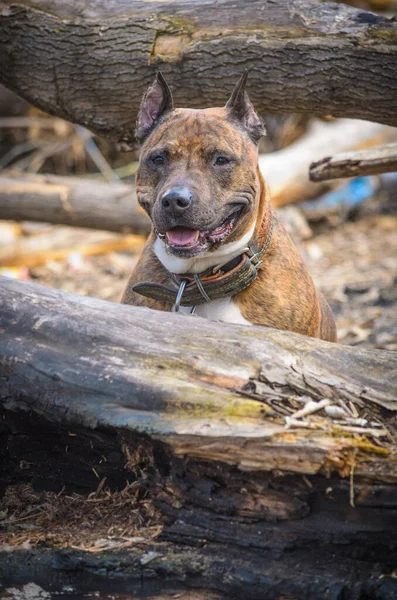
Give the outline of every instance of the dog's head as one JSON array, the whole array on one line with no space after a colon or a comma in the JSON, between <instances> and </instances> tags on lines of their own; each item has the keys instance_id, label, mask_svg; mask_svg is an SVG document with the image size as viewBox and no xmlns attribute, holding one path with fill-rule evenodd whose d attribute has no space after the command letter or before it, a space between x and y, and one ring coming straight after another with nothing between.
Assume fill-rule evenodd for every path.
<instances>
[{"instance_id":1,"label":"dog's head","mask_svg":"<svg viewBox=\"0 0 397 600\"><path fill-rule=\"evenodd\" d=\"M137 138L141 145L140 163L136 179L138 201L151 218L156 234L165 242L168 252L180 257L190 258L215 249L223 242L233 242L244 236L256 221L259 203L259 182L257 172L257 144L264 131L263 124L254 109L245 90L247 74L242 75L225 107L200 110L184 109L174 109L170 90L162 75L158 73L155 81L144 96L139 113L136 132Z\"/></svg>"}]
</instances>

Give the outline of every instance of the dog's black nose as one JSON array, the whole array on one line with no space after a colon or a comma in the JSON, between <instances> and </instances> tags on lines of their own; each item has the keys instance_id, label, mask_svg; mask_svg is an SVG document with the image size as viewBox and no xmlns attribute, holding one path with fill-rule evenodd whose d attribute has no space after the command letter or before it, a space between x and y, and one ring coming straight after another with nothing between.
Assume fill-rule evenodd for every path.
<instances>
[{"instance_id":1,"label":"dog's black nose","mask_svg":"<svg viewBox=\"0 0 397 600\"><path fill-rule=\"evenodd\" d=\"M188 208L192 202L192 196L188 188L184 187L178 187L169 190L162 196L161 202L163 209L170 215L175 216L179 216L183 214Z\"/></svg>"}]
</instances>

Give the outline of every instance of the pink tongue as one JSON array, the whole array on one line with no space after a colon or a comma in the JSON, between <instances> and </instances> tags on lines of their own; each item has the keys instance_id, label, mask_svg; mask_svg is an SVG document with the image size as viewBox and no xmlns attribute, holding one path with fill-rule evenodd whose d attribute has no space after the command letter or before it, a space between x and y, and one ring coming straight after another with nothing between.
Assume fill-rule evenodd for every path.
<instances>
[{"instance_id":1,"label":"pink tongue","mask_svg":"<svg viewBox=\"0 0 397 600\"><path fill-rule=\"evenodd\" d=\"M167 232L167 236L170 243L175 245L184 246L189 245L196 240L197 232L196 230L187 229L180 227L174 229Z\"/></svg>"}]
</instances>

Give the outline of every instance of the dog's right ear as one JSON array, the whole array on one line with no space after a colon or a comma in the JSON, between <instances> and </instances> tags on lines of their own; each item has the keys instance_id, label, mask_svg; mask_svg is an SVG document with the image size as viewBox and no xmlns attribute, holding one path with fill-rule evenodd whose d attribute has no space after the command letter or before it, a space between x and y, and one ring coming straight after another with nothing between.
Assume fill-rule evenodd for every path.
<instances>
[{"instance_id":1,"label":"dog's right ear","mask_svg":"<svg viewBox=\"0 0 397 600\"><path fill-rule=\"evenodd\" d=\"M248 134L253 141L257 144L262 136L265 135L265 129L262 120L257 114L250 100L246 91L246 86L248 75L247 69L240 78L234 89L234 90L226 105L230 118L239 123Z\"/></svg>"},{"instance_id":2,"label":"dog's right ear","mask_svg":"<svg viewBox=\"0 0 397 600\"><path fill-rule=\"evenodd\" d=\"M137 140L141 145L155 127L161 117L167 112L173 110L173 101L171 92L161 72L158 71L154 82L149 88L143 98L138 116L135 133Z\"/></svg>"}]
</instances>

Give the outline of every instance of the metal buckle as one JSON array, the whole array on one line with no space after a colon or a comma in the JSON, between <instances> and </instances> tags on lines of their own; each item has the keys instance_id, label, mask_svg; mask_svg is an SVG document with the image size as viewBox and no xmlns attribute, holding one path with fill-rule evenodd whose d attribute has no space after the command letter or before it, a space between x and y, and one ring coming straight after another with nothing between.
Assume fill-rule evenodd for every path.
<instances>
[{"instance_id":1,"label":"metal buckle","mask_svg":"<svg viewBox=\"0 0 397 600\"><path fill-rule=\"evenodd\" d=\"M172 308L172 312L179 312L180 307L180 303L187 283L189 282L183 278L180 283L176 298L175 303ZM195 314L196 306L192 306L190 312L191 316Z\"/></svg>"},{"instance_id":2,"label":"metal buckle","mask_svg":"<svg viewBox=\"0 0 397 600\"><path fill-rule=\"evenodd\" d=\"M251 247L248 247L247 250L247 255L250 261L253 265L253 266L258 267L262 264L262 259L261 261L259 257L258 259L259 253L254 253Z\"/></svg>"},{"instance_id":3,"label":"metal buckle","mask_svg":"<svg viewBox=\"0 0 397 600\"><path fill-rule=\"evenodd\" d=\"M180 304L187 282L187 280L183 279L182 279L178 290L175 302L172 308L172 312L179 312Z\"/></svg>"}]
</instances>

